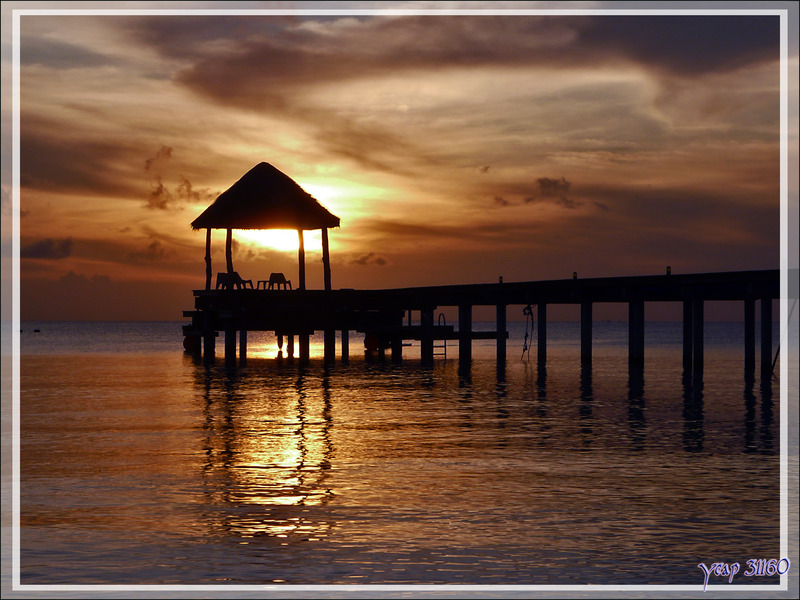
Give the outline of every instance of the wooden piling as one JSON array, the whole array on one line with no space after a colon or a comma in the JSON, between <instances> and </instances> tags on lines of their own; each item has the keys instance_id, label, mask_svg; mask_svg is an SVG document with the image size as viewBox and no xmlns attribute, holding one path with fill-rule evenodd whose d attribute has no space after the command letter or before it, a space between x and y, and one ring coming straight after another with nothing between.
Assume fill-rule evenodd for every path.
<instances>
[{"instance_id":1,"label":"wooden piling","mask_svg":"<svg viewBox=\"0 0 800 600\"><path fill-rule=\"evenodd\" d=\"M230 319L228 319L228 323L226 323L225 328L224 357L226 365L227 366L235 365L236 357L236 330Z\"/></svg>"},{"instance_id":2,"label":"wooden piling","mask_svg":"<svg viewBox=\"0 0 800 600\"><path fill-rule=\"evenodd\" d=\"M324 329L324 348L323 353L325 362L333 362L335 359L335 329Z\"/></svg>"},{"instance_id":3,"label":"wooden piling","mask_svg":"<svg viewBox=\"0 0 800 600\"><path fill-rule=\"evenodd\" d=\"M547 323L547 305L541 301L537 306L538 327L537 336L537 359L539 365L546 365L547 347L546 333Z\"/></svg>"},{"instance_id":4,"label":"wooden piling","mask_svg":"<svg viewBox=\"0 0 800 600\"><path fill-rule=\"evenodd\" d=\"M472 339L471 340L472 326L472 306L467 304L463 304L458 306L458 316L459 362L463 363L471 361Z\"/></svg>"},{"instance_id":5,"label":"wooden piling","mask_svg":"<svg viewBox=\"0 0 800 600\"><path fill-rule=\"evenodd\" d=\"M310 337L308 333L301 333L298 335L299 355L299 359L302 361L308 361L310 358Z\"/></svg>"},{"instance_id":6,"label":"wooden piling","mask_svg":"<svg viewBox=\"0 0 800 600\"><path fill-rule=\"evenodd\" d=\"M244 364L247 359L247 330L243 325L239 333L239 358L240 364Z\"/></svg>"},{"instance_id":7,"label":"wooden piling","mask_svg":"<svg viewBox=\"0 0 800 600\"><path fill-rule=\"evenodd\" d=\"M287 336L287 345L286 354L288 359L294 359L294 341L295 337L292 333Z\"/></svg>"},{"instance_id":8,"label":"wooden piling","mask_svg":"<svg viewBox=\"0 0 800 600\"><path fill-rule=\"evenodd\" d=\"M692 304L691 300L683 300L683 368L686 373L691 373L693 359L692 355L693 335L693 319Z\"/></svg>"},{"instance_id":9,"label":"wooden piling","mask_svg":"<svg viewBox=\"0 0 800 600\"><path fill-rule=\"evenodd\" d=\"M645 323L645 311L644 302L640 300L629 301L628 348L629 367L636 368L642 368L644 365L645 343L644 331Z\"/></svg>"},{"instance_id":10,"label":"wooden piling","mask_svg":"<svg viewBox=\"0 0 800 600\"><path fill-rule=\"evenodd\" d=\"M756 345L755 340L755 299L744 299L744 356L745 370L754 372L755 366Z\"/></svg>"},{"instance_id":11,"label":"wooden piling","mask_svg":"<svg viewBox=\"0 0 800 600\"><path fill-rule=\"evenodd\" d=\"M345 329L341 331L341 361L345 362L349 361L349 331Z\"/></svg>"},{"instance_id":12,"label":"wooden piling","mask_svg":"<svg viewBox=\"0 0 800 600\"><path fill-rule=\"evenodd\" d=\"M692 368L695 373L702 373L704 366L704 300L696 297L692 302Z\"/></svg>"},{"instance_id":13,"label":"wooden piling","mask_svg":"<svg viewBox=\"0 0 800 600\"><path fill-rule=\"evenodd\" d=\"M772 301L768 298L761 298L760 302L761 308L761 375L762 381L770 377L772 373L772 311Z\"/></svg>"},{"instance_id":14,"label":"wooden piling","mask_svg":"<svg viewBox=\"0 0 800 600\"><path fill-rule=\"evenodd\" d=\"M592 302L581 302L581 363L590 363L592 360Z\"/></svg>"},{"instance_id":15,"label":"wooden piling","mask_svg":"<svg viewBox=\"0 0 800 600\"><path fill-rule=\"evenodd\" d=\"M505 304L498 304L496 307L496 330L497 334L496 349L496 360L499 362L505 362L507 353L507 310Z\"/></svg>"},{"instance_id":16,"label":"wooden piling","mask_svg":"<svg viewBox=\"0 0 800 600\"><path fill-rule=\"evenodd\" d=\"M403 340L401 336L394 336L391 341L392 362L397 363L402 362L402 356Z\"/></svg>"},{"instance_id":17,"label":"wooden piling","mask_svg":"<svg viewBox=\"0 0 800 600\"><path fill-rule=\"evenodd\" d=\"M423 363L428 365L433 363L434 349L433 331L434 319L434 308L427 307L421 310L420 322L421 326L421 359Z\"/></svg>"}]
</instances>

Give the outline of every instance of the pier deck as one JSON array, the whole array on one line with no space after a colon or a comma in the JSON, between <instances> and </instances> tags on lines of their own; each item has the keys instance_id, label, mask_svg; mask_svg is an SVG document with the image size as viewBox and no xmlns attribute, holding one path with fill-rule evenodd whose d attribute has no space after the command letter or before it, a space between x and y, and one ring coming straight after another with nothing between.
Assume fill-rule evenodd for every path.
<instances>
[{"instance_id":1,"label":"pier deck","mask_svg":"<svg viewBox=\"0 0 800 600\"><path fill-rule=\"evenodd\" d=\"M746 366L755 363L755 303L759 301L761 314L761 371L772 365L772 300L779 298L780 272L771 270L557 280L417 287L371 290L340 289L336 290L194 290L195 310L183 312L193 322L183 328L187 337L203 338L203 355L210 360L214 357L214 340L220 332L225 332L226 363L236 359L236 332L240 333L239 358L246 358L246 331L272 331L289 338L289 350L293 352L293 337L298 336L301 360L308 357L308 336L317 331L325 331L325 360L334 359L334 331L342 331L343 359L347 356L347 331L357 331L368 335L378 351L391 347L393 359L400 359L403 340L421 340L422 361L433 362L433 340L459 339L459 360L471 359L471 339L497 339L497 360L505 360L507 305L535 305L538 323L537 354L539 362L546 362L546 338L547 306L553 304L576 304L581 306L581 355L583 362L591 361L592 304L597 303L627 303L629 307L629 360L632 366L644 364L644 303L649 302L683 302L684 366L693 369L702 369L704 302L718 300L743 302ZM472 332L472 310L473 306L496 306L496 332ZM434 324L434 311L445 306L458 306L458 327ZM404 318L411 311L419 311L419 325L405 325Z\"/></svg>"}]
</instances>

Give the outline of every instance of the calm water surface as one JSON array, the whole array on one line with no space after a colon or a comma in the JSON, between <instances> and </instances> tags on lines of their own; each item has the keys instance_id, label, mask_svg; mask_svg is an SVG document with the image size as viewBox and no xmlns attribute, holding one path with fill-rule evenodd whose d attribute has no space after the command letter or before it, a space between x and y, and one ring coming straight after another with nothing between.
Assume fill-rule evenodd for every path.
<instances>
[{"instance_id":1,"label":"calm water surface","mask_svg":"<svg viewBox=\"0 0 800 600\"><path fill-rule=\"evenodd\" d=\"M23 325L21 371L21 580L29 584L260 584L443 583L502 584L703 584L698 562L745 562L750 558L779 558L779 382L744 376L739 324L708 324L706 366L702 382L682 377L679 324L648 324L645 372L628 374L625 323L596 324L593 367L580 369L578 324L547 324L552 341L546 370L521 357L522 325L513 325L506 367L498 369L490 342L478 342L470 368L459 368L456 344L431 368L423 368L413 346L403 364L365 360L354 339L350 363L327 366L315 358L306 366L275 359L274 338L252 336L248 366L235 370L199 365L181 351L180 323L126 324L43 323ZM736 583L776 583L776 578L741 578Z\"/></svg>"}]
</instances>

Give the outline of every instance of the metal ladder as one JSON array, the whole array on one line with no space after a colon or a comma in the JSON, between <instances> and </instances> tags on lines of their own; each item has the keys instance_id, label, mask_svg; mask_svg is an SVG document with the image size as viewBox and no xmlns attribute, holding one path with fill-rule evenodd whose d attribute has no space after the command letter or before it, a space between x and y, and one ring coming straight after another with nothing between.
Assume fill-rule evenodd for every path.
<instances>
[{"instance_id":1,"label":"metal ladder","mask_svg":"<svg viewBox=\"0 0 800 600\"><path fill-rule=\"evenodd\" d=\"M433 356L443 356L445 359L447 356L447 340L445 339L438 340L434 339L433 344ZM446 326L446 319L444 313L439 313L437 323L440 326Z\"/></svg>"}]
</instances>

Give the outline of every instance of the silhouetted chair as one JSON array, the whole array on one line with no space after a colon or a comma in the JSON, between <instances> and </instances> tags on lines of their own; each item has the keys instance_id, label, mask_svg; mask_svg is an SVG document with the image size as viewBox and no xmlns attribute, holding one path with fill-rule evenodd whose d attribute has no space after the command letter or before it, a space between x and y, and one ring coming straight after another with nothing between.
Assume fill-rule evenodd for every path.
<instances>
[{"instance_id":1,"label":"silhouetted chair","mask_svg":"<svg viewBox=\"0 0 800 600\"><path fill-rule=\"evenodd\" d=\"M222 272L217 274L216 289L221 287L224 289L243 289L249 286L249 288L253 289L253 283L251 279L245 280L236 272L230 273Z\"/></svg>"},{"instance_id":2,"label":"silhouetted chair","mask_svg":"<svg viewBox=\"0 0 800 600\"><path fill-rule=\"evenodd\" d=\"M266 283L268 284L267 289L287 289L291 290L292 286L290 281L286 279L283 273L271 273L269 279Z\"/></svg>"}]
</instances>

